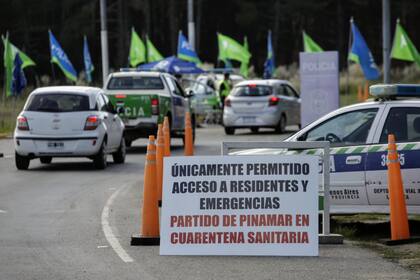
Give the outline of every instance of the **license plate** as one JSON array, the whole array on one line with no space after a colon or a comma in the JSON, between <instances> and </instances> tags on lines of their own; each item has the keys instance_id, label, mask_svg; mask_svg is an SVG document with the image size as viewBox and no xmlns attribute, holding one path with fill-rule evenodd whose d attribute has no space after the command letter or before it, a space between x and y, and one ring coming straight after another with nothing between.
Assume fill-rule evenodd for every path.
<instances>
[{"instance_id":1,"label":"license plate","mask_svg":"<svg viewBox=\"0 0 420 280\"><path fill-rule=\"evenodd\" d=\"M64 143L62 142L48 142L47 145L50 148L64 148Z\"/></svg>"},{"instance_id":2,"label":"license plate","mask_svg":"<svg viewBox=\"0 0 420 280\"><path fill-rule=\"evenodd\" d=\"M255 119L257 119L253 116L246 116L248 117L243 117L243 122L247 124L251 123L255 123Z\"/></svg>"}]
</instances>

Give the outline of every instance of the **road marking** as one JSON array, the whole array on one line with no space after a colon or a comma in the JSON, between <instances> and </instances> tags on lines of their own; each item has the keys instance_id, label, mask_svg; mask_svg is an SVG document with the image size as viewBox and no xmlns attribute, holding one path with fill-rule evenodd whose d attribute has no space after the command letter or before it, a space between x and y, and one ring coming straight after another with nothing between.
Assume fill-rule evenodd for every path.
<instances>
[{"instance_id":1,"label":"road marking","mask_svg":"<svg viewBox=\"0 0 420 280\"><path fill-rule=\"evenodd\" d=\"M3 210L0 209L0 213L7 213L7 211Z\"/></svg>"},{"instance_id":2,"label":"road marking","mask_svg":"<svg viewBox=\"0 0 420 280\"><path fill-rule=\"evenodd\" d=\"M119 242L118 240L113 233L109 223L109 210L114 200L122 190L126 188L127 186L126 187L122 187L117 190L110 196L105 205L102 212L101 219L102 228L105 236L108 242L118 256L125 262L133 262L133 260L122 247Z\"/></svg>"},{"instance_id":3,"label":"road marking","mask_svg":"<svg viewBox=\"0 0 420 280\"><path fill-rule=\"evenodd\" d=\"M100 248L107 248L110 246L106 245L101 245L96 247L99 249Z\"/></svg>"},{"instance_id":4,"label":"road marking","mask_svg":"<svg viewBox=\"0 0 420 280\"><path fill-rule=\"evenodd\" d=\"M3 157L8 159L9 158L13 158L15 156L11 155L6 155Z\"/></svg>"}]
</instances>

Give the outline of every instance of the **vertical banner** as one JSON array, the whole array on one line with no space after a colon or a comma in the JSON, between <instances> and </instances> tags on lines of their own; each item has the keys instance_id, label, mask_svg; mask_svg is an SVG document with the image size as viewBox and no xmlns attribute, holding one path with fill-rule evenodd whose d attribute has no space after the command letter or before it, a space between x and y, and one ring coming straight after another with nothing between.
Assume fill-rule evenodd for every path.
<instances>
[{"instance_id":1,"label":"vertical banner","mask_svg":"<svg viewBox=\"0 0 420 280\"><path fill-rule=\"evenodd\" d=\"M160 241L160 255L256 255L279 256L318 256L318 160L316 156L307 156L285 155L283 156L232 156L164 157L164 178Z\"/></svg>"},{"instance_id":2,"label":"vertical banner","mask_svg":"<svg viewBox=\"0 0 420 280\"><path fill-rule=\"evenodd\" d=\"M304 126L316 120L326 114L334 110L339 108L339 72L338 51L328 51L326 52L310 53L300 52L300 61L301 103L301 125Z\"/></svg>"}]
</instances>

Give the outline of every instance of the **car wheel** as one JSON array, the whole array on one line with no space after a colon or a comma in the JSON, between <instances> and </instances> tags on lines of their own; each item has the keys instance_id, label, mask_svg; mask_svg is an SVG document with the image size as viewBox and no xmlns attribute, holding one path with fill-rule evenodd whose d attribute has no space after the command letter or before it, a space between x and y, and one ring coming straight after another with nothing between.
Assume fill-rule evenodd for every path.
<instances>
[{"instance_id":1,"label":"car wheel","mask_svg":"<svg viewBox=\"0 0 420 280\"><path fill-rule=\"evenodd\" d=\"M30 159L28 157L19 155L16 151L15 153L15 163L18 170L27 170L28 168L30 163Z\"/></svg>"},{"instance_id":2,"label":"car wheel","mask_svg":"<svg viewBox=\"0 0 420 280\"><path fill-rule=\"evenodd\" d=\"M94 165L96 169L105 169L107 165L107 155L105 151L106 143L104 140L103 142L100 149L96 155L95 156L93 160Z\"/></svg>"},{"instance_id":3,"label":"car wheel","mask_svg":"<svg viewBox=\"0 0 420 280\"><path fill-rule=\"evenodd\" d=\"M122 137L120 145L117 151L112 154L114 163L119 164L121 164L125 162L126 152L126 148L125 144L126 142L124 139L124 137Z\"/></svg>"},{"instance_id":4,"label":"car wheel","mask_svg":"<svg viewBox=\"0 0 420 280\"><path fill-rule=\"evenodd\" d=\"M259 129L259 127L252 127L251 130L252 133L258 133Z\"/></svg>"},{"instance_id":5,"label":"car wheel","mask_svg":"<svg viewBox=\"0 0 420 280\"><path fill-rule=\"evenodd\" d=\"M229 135L233 135L235 131L235 129L231 127L224 127L225 133L225 134Z\"/></svg>"},{"instance_id":6,"label":"car wheel","mask_svg":"<svg viewBox=\"0 0 420 280\"><path fill-rule=\"evenodd\" d=\"M40 157L40 162L43 164L50 164L52 161L52 157L46 156L48 157Z\"/></svg>"},{"instance_id":7,"label":"car wheel","mask_svg":"<svg viewBox=\"0 0 420 280\"><path fill-rule=\"evenodd\" d=\"M286 124L286 117L283 115L282 115L276 128L275 129L277 133L283 133L285 132Z\"/></svg>"}]
</instances>

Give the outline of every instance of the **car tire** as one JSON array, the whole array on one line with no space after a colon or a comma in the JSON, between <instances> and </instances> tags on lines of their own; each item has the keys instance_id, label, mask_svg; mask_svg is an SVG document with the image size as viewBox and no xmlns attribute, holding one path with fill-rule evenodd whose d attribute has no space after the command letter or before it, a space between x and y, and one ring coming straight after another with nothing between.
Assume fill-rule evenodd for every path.
<instances>
[{"instance_id":1,"label":"car tire","mask_svg":"<svg viewBox=\"0 0 420 280\"><path fill-rule=\"evenodd\" d=\"M285 132L286 124L286 117L283 115L281 115L280 119L275 129L277 133L283 133Z\"/></svg>"},{"instance_id":2,"label":"car tire","mask_svg":"<svg viewBox=\"0 0 420 280\"><path fill-rule=\"evenodd\" d=\"M259 129L259 127L252 127L251 130L252 133L258 133Z\"/></svg>"},{"instance_id":3,"label":"car tire","mask_svg":"<svg viewBox=\"0 0 420 280\"><path fill-rule=\"evenodd\" d=\"M235 129L231 127L224 127L225 133L225 134L229 135L233 135L235 133Z\"/></svg>"},{"instance_id":4,"label":"car tire","mask_svg":"<svg viewBox=\"0 0 420 280\"><path fill-rule=\"evenodd\" d=\"M93 163L96 169L105 169L107 165L107 155L105 151L106 141L103 141L100 149L96 155L94 156Z\"/></svg>"},{"instance_id":5,"label":"car tire","mask_svg":"<svg viewBox=\"0 0 420 280\"><path fill-rule=\"evenodd\" d=\"M47 156L45 157L40 157L40 162L43 164L50 164L52 161L52 157Z\"/></svg>"},{"instance_id":6,"label":"car tire","mask_svg":"<svg viewBox=\"0 0 420 280\"><path fill-rule=\"evenodd\" d=\"M118 164L122 164L125 162L126 152L126 148L125 143L127 142L123 139L125 138L123 136L120 143L120 145L117 151L112 154L114 163Z\"/></svg>"},{"instance_id":7,"label":"car tire","mask_svg":"<svg viewBox=\"0 0 420 280\"><path fill-rule=\"evenodd\" d=\"M19 155L16 151L15 153L15 163L18 170L27 170L29 166L30 162L30 161L29 157Z\"/></svg>"}]
</instances>

